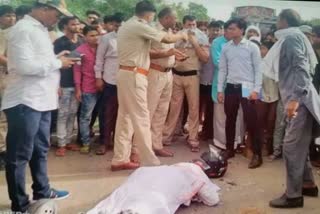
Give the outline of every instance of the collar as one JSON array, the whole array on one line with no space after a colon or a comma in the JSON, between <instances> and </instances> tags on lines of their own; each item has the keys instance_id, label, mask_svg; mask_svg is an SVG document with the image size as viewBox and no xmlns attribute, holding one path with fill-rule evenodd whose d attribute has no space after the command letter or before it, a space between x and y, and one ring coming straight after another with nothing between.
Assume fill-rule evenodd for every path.
<instances>
[{"instance_id":1,"label":"collar","mask_svg":"<svg viewBox=\"0 0 320 214\"><path fill-rule=\"evenodd\" d=\"M131 17L133 18L131 19L136 20L139 22L141 22L145 24L149 24L148 23L147 21L136 16Z\"/></svg>"},{"instance_id":2,"label":"collar","mask_svg":"<svg viewBox=\"0 0 320 214\"><path fill-rule=\"evenodd\" d=\"M248 41L244 36L238 45L240 44L244 44ZM233 40L231 40L231 44L234 45L236 45Z\"/></svg>"},{"instance_id":3,"label":"collar","mask_svg":"<svg viewBox=\"0 0 320 214\"><path fill-rule=\"evenodd\" d=\"M46 28L41 22L29 15L25 15L23 19L24 20L26 20L32 23L33 25L38 26L45 28Z\"/></svg>"}]
</instances>

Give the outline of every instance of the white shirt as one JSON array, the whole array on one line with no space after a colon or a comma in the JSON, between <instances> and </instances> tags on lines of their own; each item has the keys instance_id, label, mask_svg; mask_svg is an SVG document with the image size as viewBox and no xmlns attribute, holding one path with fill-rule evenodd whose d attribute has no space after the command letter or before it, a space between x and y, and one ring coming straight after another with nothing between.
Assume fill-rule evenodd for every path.
<instances>
[{"instance_id":1,"label":"white shirt","mask_svg":"<svg viewBox=\"0 0 320 214\"><path fill-rule=\"evenodd\" d=\"M96 78L103 78L104 81L110 84L115 85L116 85L116 75L119 69L118 53L117 46L117 33L115 32L111 32L101 37L98 47L96 57L96 63L94 69Z\"/></svg>"},{"instance_id":2,"label":"white shirt","mask_svg":"<svg viewBox=\"0 0 320 214\"><path fill-rule=\"evenodd\" d=\"M47 28L43 26L40 22L28 15L27 15L14 26L13 26L8 36L8 80L2 101L2 110L14 107L21 104L25 105L37 111L46 111L53 110L58 108L58 91L60 76L60 72L59 70L62 66L62 62L58 60L54 53L53 46L50 39Z\"/></svg>"},{"instance_id":3,"label":"white shirt","mask_svg":"<svg viewBox=\"0 0 320 214\"><path fill-rule=\"evenodd\" d=\"M128 180L113 192L109 197L102 201L86 214L116 214L126 210L132 210L132 213L147 214L174 214L182 203L187 206L191 204L191 199L197 196L198 199L208 206L215 206L219 201L219 196L218 191L221 189L211 182L199 166L191 163L181 163L171 166L143 167L137 169L133 174L129 176Z\"/></svg>"}]
</instances>

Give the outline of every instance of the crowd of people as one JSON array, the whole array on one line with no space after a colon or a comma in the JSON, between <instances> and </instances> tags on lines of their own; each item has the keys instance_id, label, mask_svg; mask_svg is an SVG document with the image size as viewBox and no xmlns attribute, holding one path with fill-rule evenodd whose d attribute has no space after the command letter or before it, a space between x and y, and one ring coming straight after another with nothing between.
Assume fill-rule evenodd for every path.
<instances>
[{"instance_id":1,"label":"crowd of people","mask_svg":"<svg viewBox=\"0 0 320 214\"><path fill-rule=\"evenodd\" d=\"M309 157L311 153L314 166L320 167L317 125L320 121L320 74L317 50L320 43L320 26L301 25L300 14L288 8L280 13L277 25L278 31L262 35L258 26L250 25L241 18L233 18L227 21L198 21L196 16L186 15L179 25L176 12L168 7L160 10L154 23L156 9L149 1L141 1L136 5L135 16L125 21L121 12L106 16L102 19L98 12L91 10L86 13L87 19L83 21L68 12L64 1L39 0L31 7L23 5L15 9L7 5L0 6L0 87L2 105L1 120L6 120L7 127L1 127L1 143L6 139L6 177L13 211L26 211L30 203L25 190L25 169L29 162L33 180L33 199L67 197L69 193L50 188L47 174L47 154L50 147L50 135L56 131L57 141L56 156L62 157L68 154L67 149L89 155L92 149L95 120L99 123L99 145L95 151L95 155L104 155L113 148L112 171L138 169L140 165L157 166L161 164L158 157L173 157L174 153L169 148L175 141L175 135L184 135L191 152L200 152L200 142L209 142L222 151L225 158L230 159L245 146L254 153L247 168L256 168L262 165L263 147L267 150L271 162L284 156L287 173L287 190L283 197L270 202L272 207L303 207L303 195L318 196L318 189L313 179ZM77 128L77 140L73 137Z\"/></svg>"}]
</instances>

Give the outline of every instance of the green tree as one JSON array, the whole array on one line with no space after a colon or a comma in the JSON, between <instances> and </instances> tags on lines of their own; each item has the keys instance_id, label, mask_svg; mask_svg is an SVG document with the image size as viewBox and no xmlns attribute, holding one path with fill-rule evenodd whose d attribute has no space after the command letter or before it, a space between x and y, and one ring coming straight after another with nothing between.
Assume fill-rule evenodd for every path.
<instances>
[{"instance_id":1,"label":"green tree","mask_svg":"<svg viewBox=\"0 0 320 214\"><path fill-rule=\"evenodd\" d=\"M209 21L210 17L208 16L208 12L207 8L200 4L195 3L191 2L190 2L188 6L188 10L186 11L190 14L188 15L193 15L198 19L196 20L203 21Z\"/></svg>"},{"instance_id":2,"label":"green tree","mask_svg":"<svg viewBox=\"0 0 320 214\"><path fill-rule=\"evenodd\" d=\"M314 26L320 25L320 18L314 18L310 20L303 21L303 24L307 25Z\"/></svg>"}]
</instances>

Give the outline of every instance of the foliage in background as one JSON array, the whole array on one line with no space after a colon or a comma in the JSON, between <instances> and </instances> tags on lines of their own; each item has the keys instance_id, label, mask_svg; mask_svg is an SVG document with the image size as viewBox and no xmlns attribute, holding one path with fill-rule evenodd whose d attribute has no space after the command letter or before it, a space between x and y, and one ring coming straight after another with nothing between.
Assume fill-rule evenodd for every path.
<instances>
[{"instance_id":1,"label":"foliage in background","mask_svg":"<svg viewBox=\"0 0 320 214\"><path fill-rule=\"evenodd\" d=\"M81 18L85 18L85 13L87 10L92 9L99 11L103 16L112 14L116 12L122 12L126 18L131 17L134 13L135 4L141 0L65 0L68 6L68 10ZM158 11L164 7L169 6L173 8L177 11L179 20L182 20L183 16L188 14L195 15L199 21L205 21L209 20L208 12L206 8L202 5L194 3L189 3L188 7L185 7L183 3L174 3L169 5L165 4L165 0L149 0L154 3ZM16 7L22 4L32 4L35 0L10 0L10 4Z\"/></svg>"},{"instance_id":2,"label":"foliage in background","mask_svg":"<svg viewBox=\"0 0 320 214\"><path fill-rule=\"evenodd\" d=\"M141 0L66 0L66 2L70 11L81 18L85 18L85 12L90 9L98 10L103 16L112 14L116 12L122 12L127 19L133 15L134 11L135 4ZM211 19L208 15L208 9L203 5L192 2L186 7L182 2L166 5L164 0L150 0L155 4L158 10L162 9L166 6L170 6L176 10L178 15L178 19L181 21L184 15L190 14L196 16L199 21L208 21ZM32 4L35 0L0 0L0 3L8 3L16 7L22 4ZM314 26L316 25L320 25L320 18L316 18L304 21L303 24L306 24Z\"/></svg>"}]
</instances>

